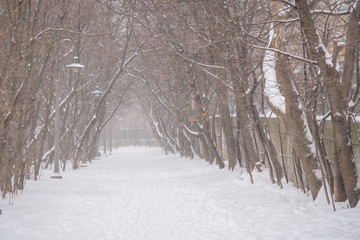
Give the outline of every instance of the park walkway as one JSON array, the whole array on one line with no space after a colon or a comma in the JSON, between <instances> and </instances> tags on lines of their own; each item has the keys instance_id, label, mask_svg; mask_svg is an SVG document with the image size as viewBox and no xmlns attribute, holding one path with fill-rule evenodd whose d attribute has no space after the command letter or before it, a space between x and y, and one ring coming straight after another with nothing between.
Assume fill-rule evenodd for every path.
<instances>
[{"instance_id":1,"label":"park walkway","mask_svg":"<svg viewBox=\"0 0 360 240\"><path fill-rule=\"evenodd\" d=\"M41 178L38 182L28 181L24 193L17 198L12 206L8 206L6 201L0 201L4 213L0 217L0 239L5 240L25 239L32 240L82 240L103 240L107 239L122 240L208 240L273 239L360 239L360 209L342 210L333 213L331 208L322 201L314 202L289 184L282 190L269 183L267 174L254 174L255 184L251 185L247 176L238 169L234 172L218 169L199 159L185 159L175 155L166 155L158 148L138 148L132 147L119 149L111 155L92 162L88 166L75 171L70 170L63 173L63 180L50 179L51 172L43 171Z\"/></svg>"}]
</instances>

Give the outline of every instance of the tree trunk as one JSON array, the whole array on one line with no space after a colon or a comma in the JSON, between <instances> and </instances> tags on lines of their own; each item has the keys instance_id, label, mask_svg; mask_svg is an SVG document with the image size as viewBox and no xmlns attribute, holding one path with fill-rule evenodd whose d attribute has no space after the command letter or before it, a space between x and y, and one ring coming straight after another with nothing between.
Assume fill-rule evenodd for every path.
<instances>
[{"instance_id":1,"label":"tree trunk","mask_svg":"<svg viewBox=\"0 0 360 240\"><path fill-rule=\"evenodd\" d=\"M276 113L281 117L284 122L297 157L299 158L306 176L308 186L313 198L315 200L322 185L320 177L315 174L320 171L316 156L312 135L307 122L304 106L301 106L299 95L294 87L288 56L278 53L267 51L264 65L271 68L275 62L275 68L276 76L271 76L271 77L276 79L266 79L266 81L275 81L279 84L280 94L282 94L285 100L285 110L274 109L280 106L273 107L275 106L271 104L271 98L269 104ZM287 28L279 26L273 32L272 46L279 50L286 51L286 45L284 39L287 39ZM271 12L277 17L273 17L274 20L286 20L286 15L275 14L280 10L280 3L276 2L271 2ZM272 73L265 72L265 75L269 78ZM271 69L263 69L266 71L270 71Z\"/></svg>"},{"instance_id":2,"label":"tree trunk","mask_svg":"<svg viewBox=\"0 0 360 240\"><path fill-rule=\"evenodd\" d=\"M235 142L233 128L232 117L231 119L227 98L227 91L226 87L221 87L219 86L218 96L220 111L222 127L223 127L226 141L226 147L228 160L229 164L229 169L233 171L236 165L236 155Z\"/></svg>"},{"instance_id":3,"label":"tree trunk","mask_svg":"<svg viewBox=\"0 0 360 240\"><path fill-rule=\"evenodd\" d=\"M282 55L277 55L276 67L277 79L280 84L280 88L285 98L285 105L286 111L283 117L284 122L289 134L291 141L296 153L302 164L306 176L307 182L313 198L315 200L322 185L321 179L317 173L319 171L319 167L315 152L314 151L315 147L313 142L312 135L308 126L304 112L304 109L299 108L300 104L298 95L293 87L292 83L288 80L291 79L289 66L289 62L286 56Z\"/></svg>"},{"instance_id":4,"label":"tree trunk","mask_svg":"<svg viewBox=\"0 0 360 240\"><path fill-rule=\"evenodd\" d=\"M348 107L347 103L348 95L348 87L350 79L344 79L341 81L339 73L333 63L330 55L323 44L321 39L316 30L314 21L307 1L296 0L295 2L299 13L301 26L309 46L309 54L317 61L324 79L324 83L326 88L330 105L335 145L335 150L338 157L340 170L343 180L346 194L349 201L350 207L355 207L359 201L360 195L360 191L357 187L358 182L357 178L350 132L347 121L348 113ZM352 26L353 21L359 22L358 15L360 11L360 4L357 4L349 19L349 26ZM353 30L352 30L347 33L346 45L357 43L357 35L351 34ZM354 55L347 52L346 53L344 62L349 62L348 58L353 58Z\"/></svg>"}]
</instances>

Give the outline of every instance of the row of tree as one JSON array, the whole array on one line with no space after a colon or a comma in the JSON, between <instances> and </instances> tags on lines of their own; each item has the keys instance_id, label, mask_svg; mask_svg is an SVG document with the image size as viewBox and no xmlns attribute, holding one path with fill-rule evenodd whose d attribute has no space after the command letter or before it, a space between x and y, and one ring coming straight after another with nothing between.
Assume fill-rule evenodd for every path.
<instances>
[{"instance_id":1,"label":"row of tree","mask_svg":"<svg viewBox=\"0 0 360 240\"><path fill-rule=\"evenodd\" d=\"M323 185L329 201L348 201L351 208L356 206L360 197L359 178L356 172L354 153L350 134L359 99L359 27L360 5L355 1L212 1L165 1L153 1L149 9L155 36L149 43L157 49L156 54L143 53L141 67L129 70L130 75L144 83L147 94L140 98L154 132L166 151L179 152L185 156L199 155L211 163L215 162L222 169L226 160L230 170L238 164L250 173L259 166L259 147L264 150L266 166L270 167L270 179L280 185L285 172L274 145L259 115L266 112L265 99L269 108L284 122L293 147L294 155L299 162L301 180L298 187L310 192L314 200ZM332 122L334 141L334 152L325 151L323 129L326 119ZM219 137L215 130L219 118L223 136ZM225 138L226 154L221 149L223 145L220 138Z\"/></svg>"},{"instance_id":2,"label":"row of tree","mask_svg":"<svg viewBox=\"0 0 360 240\"><path fill-rule=\"evenodd\" d=\"M148 122L160 144L166 152L178 152L183 156L192 157L196 154L207 161L232 170L238 165L245 168L250 175L254 170L262 170L259 161L260 147L265 155L265 165L270 169L270 180L282 187L283 176L287 181L286 172L267 129L260 117L271 109L285 124L298 164L301 180L298 186L316 198L321 187L325 188L329 200L348 201L351 207L356 207L360 196L359 178L356 172L354 153L350 134L359 99L360 80L359 61L359 26L360 6L357 1L331 0L296 1L278 0L224 0L123 0L63 0L57 1L5 0L0 3L0 36L1 48L0 105L1 133L0 154L0 188L3 196L21 189L26 178L37 178L41 165L51 165L54 158L56 133L60 140L60 157L63 168L70 159L75 170L80 160L86 161L94 157L100 132L119 107L124 108L131 103L140 104ZM329 119L333 126L334 152L327 151L324 146L323 125ZM86 68L80 73L70 73L66 67L75 55ZM60 130L56 131L55 115L60 116Z\"/></svg>"},{"instance_id":3,"label":"row of tree","mask_svg":"<svg viewBox=\"0 0 360 240\"><path fill-rule=\"evenodd\" d=\"M6 0L0 2L0 64L1 68L0 77L0 138L0 188L3 198L9 193L13 194L22 189L26 179L38 179L40 168L52 166L56 157L60 158L60 167L65 169L67 160L71 160L73 169L78 168L81 161L87 161L95 156L100 133L119 107L127 105L126 99L132 86L130 80L124 78L126 67L134 60L142 46L142 35L137 33L135 20L129 14L117 13L107 6L113 2L100 3L95 1L71 0L52 1ZM85 66L82 71L75 73L69 70L70 65ZM121 9L128 9L127 0L122 3L117 3ZM73 63L73 59L81 61ZM56 147L56 139L60 140Z\"/></svg>"}]
</instances>

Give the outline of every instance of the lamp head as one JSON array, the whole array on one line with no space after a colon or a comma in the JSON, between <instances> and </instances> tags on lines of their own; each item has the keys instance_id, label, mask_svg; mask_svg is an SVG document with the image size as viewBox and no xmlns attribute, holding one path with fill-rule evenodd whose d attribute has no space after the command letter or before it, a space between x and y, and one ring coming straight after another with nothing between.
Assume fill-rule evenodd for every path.
<instances>
[{"instance_id":1,"label":"lamp head","mask_svg":"<svg viewBox=\"0 0 360 240\"><path fill-rule=\"evenodd\" d=\"M73 61L73 63L69 65L66 66L66 67L71 69L74 73L76 73L83 69L85 66L79 63L79 59L78 56L74 56Z\"/></svg>"}]
</instances>

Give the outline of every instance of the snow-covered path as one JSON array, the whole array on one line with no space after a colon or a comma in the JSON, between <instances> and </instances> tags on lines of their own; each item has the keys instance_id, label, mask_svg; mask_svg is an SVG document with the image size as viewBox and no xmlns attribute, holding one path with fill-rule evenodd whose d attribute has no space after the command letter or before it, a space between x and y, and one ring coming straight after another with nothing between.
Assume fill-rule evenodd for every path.
<instances>
[{"instance_id":1,"label":"snow-covered path","mask_svg":"<svg viewBox=\"0 0 360 240\"><path fill-rule=\"evenodd\" d=\"M122 148L111 156L92 163L77 171L67 171L63 173L63 180L50 180L50 172L44 172L39 182L28 182L23 195L17 198L13 206L8 206L5 200L0 201L0 209L4 210L0 218L0 239L59 240L103 239L130 240L188 240L277 239L360 239L360 208L349 210L339 209L335 214L323 200L315 202L291 186L286 186L282 191L275 185L268 184L267 176L255 175L255 185L250 185L247 178L241 179L239 171L218 170L215 166L211 166L198 159L182 159L174 155L165 156L158 148Z\"/></svg>"}]
</instances>

